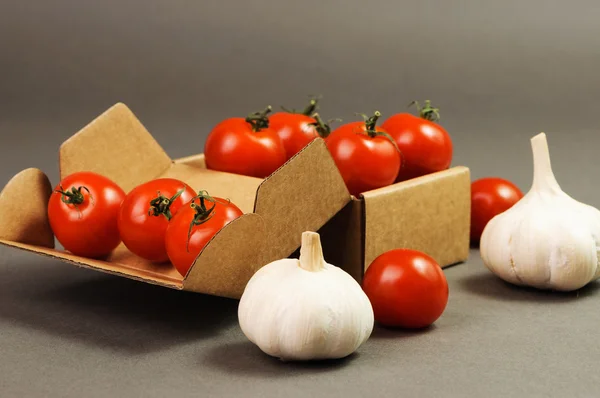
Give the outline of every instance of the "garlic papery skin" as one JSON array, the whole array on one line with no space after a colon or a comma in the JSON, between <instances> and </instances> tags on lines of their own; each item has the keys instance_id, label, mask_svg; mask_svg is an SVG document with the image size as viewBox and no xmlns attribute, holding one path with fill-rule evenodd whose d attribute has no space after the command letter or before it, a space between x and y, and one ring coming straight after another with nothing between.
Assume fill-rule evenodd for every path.
<instances>
[{"instance_id":1,"label":"garlic papery skin","mask_svg":"<svg viewBox=\"0 0 600 398\"><path fill-rule=\"evenodd\" d=\"M300 259L283 259L272 262L264 266L256 272L247 284L239 303L238 312L239 325L248 339L267 354L285 361L299 361L333 359L343 358L355 352L371 335L374 325L374 313L370 301L356 280L340 268L325 262L322 251L319 234L312 232L303 232Z\"/></svg>"},{"instance_id":2,"label":"garlic papery skin","mask_svg":"<svg viewBox=\"0 0 600 398\"><path fill-rule=\"evenodd\" d=\"M531 138L534 166L534 174L533 183L529 191L520 201L504 212L491 219L484 229L480 242L480 253L485 266L493 273L509 283L543 289L562 291L570 291L579 289L600 276L599 257L600 211L594 207L581 203L562 191L552 171L547 141L544 132Z\"/></svg>"}]
</instances>

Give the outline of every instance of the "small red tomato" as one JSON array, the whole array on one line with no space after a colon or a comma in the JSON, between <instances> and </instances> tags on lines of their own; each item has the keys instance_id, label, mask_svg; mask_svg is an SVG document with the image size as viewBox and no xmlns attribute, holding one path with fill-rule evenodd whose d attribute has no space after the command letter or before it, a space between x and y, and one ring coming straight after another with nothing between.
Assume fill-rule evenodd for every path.
<instances>
[{"instance_id":1,"label":"small red tomato","mask_svg":"<svg viewBox=\"0 0 600 398\"><path fill-rule=\"evenodd\" d=\"M217 124L209 134L205 143L204 154L207 168L220 171L262 178L267 177L287 161L285 148L277 132L270 128L267 114L272 111L270 105L265 111L255 113L245 118L237 117L227 119Z\"/></svg>"},{"instance_id":2,"label":"small red tomato","mask_svg":"<svg viewBox=\"0 0 600 398\"><path fill-rule=\"evenodd\" d=\"M133 189L125 198L120 209L118 221L119 231L124 244L132 252L138 256L152 262L160 263L169 261L165 246L165 235L169 221L184 204L192 200L196 193L190 186L179 180L170 178L160 178L142 184Z\"/></svg>"},{"instance_id":3,"label":"small red tomato","mask_svg":"<svg viewBox=\"0 0 600 398\"><path fill-rule=\"evenodd\" d=\"M473 244L478 243L485 227L490 220L497 215L507 210L515 204L524 196L522 192L516 185L509 181L501 178L493 177L485 177L472 182L471 187L471 220L470 239Z\"/></svg>"},{"instance_id":4,"label":"small red tomato","mask_svg":"<svg viewBox=\"0 0 600 398\"><path fill-rule=\"evenodd\" d=\"M357 196L363 192L386 186L394 183L400 169L402 161L402 156L392 140L384 129L376 125L377 121L381 114L377 111L373 116L363 121L358 121L345 124L333 131L326 139L327 146L351 194Z\"/></svg>"},{"instance_id":5,"label":"small red tomato","mask_svg":"<svg viewBox=\"0 0 600 398\"><path fill-rule=\"evenodd\" d=\"M227 224L243 214L237 206L230 202L217 197L211 197L205 192L201 192L197 197L180 209L170 222L165 235L166 249L171 262L181 275L185 277L188 271L200 253L212 237Z\"/></svg>"},{"instance_id":6,"label":"small red tomato","mask_svg":"<svg viewBox=\"0 0 600 398\"><path fill-rule=\"evenodd\" d=\"M317 99L312 99L307 107L301 113L294 110L288 110L284 109L284 112L278 112L269 117L269 125L272 130L276 131L282 141L286 151L286 156L288 160L316 138L322 136L319 130L319 124L314 115L317 108Z\"/></svg>"},{"instance_id":7,"label":"small red tomato","mask_svg":"<svg viewBox=\"0 0 600 398\"><path fill-rule=\"evenodd\" d=\"M419 109L420 117L407 113L394 114L381 125L394 139L404 158L404 162L396 181L403 181L424 175L448 169L451 164L453 153L452 141L446 130L436 122L439 117L438 109L432 107L428 99L422 109L417 102L413 102Z\"/></svg>"},{"instance_id":8,"label":"small red tomato","mask_svg":"<svg viewBox=\"0 0 600 398\"><path fill-rule=\"evenodd\" d=\"M48 203L48 216L51 227L57 239L66 250L76 255L92 258L101 258L111 253L121 242L117 225L117 219L120 206L125 196L125 192L113 181L99 174L85 171L72 174L64 178L55 189Z\"/></svg>"},{"instance_id":9,"label":"small red tomato","mask_svg":"<svg viewBox=\"0 0 600 398\"><path fill-rule=\"evenodd\" d=\"M425 253L410 249L395 249L384 253L377 257L370 265L364 275L362 287L372 304L376 321L385 326L415 329L427 327L436 321L442 314L446 308L449 296L448 284L442 269L436 261Z\"/></svg>"}]
</instances>

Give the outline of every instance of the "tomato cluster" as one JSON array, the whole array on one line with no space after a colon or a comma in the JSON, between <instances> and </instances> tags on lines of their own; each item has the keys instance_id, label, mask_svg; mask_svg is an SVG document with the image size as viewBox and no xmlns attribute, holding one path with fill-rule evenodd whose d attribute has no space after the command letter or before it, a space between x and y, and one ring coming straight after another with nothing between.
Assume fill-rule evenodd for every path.
<instances>
[{"instance_id":1,"label":"tomato cluster","mask_svg":"<svg viewBox=\"0 0 600 398\"><path fill-rule=\"evenodd\" d=\"M243 213L235 204L222 198L212 197L205 190L197 193L186 183L172 178L162 178L151 180L136 187L127 194L113 181L99 174L85 171L72 174L63 179L54 191L49 201L48 214L51 227L57 239L65 249L76 255L91 258L105 258L122 243L134 254L148 261L158 263L171 263L184 277L197 257L208 242L219 230Z\"/></svg>"},{"instance_id":2,"label":"tomato cluster","mask_svg":"<svg viewBox=\"0 0 600 398\"><path fill-rule=\"evenodd\" d=\"M452 158L452 142L450 136L438 122L439 110L432 107L430 101L426 101L422 109L416 101L420 116L404 113L393 115L378 126L379 112L375 112L373 116L362 115L364 120L345 123L332 131L328 123L324 122L317 111L318 101L314 97L303 111L285 109L271 115L272 107L268 107L263 111L250 114L246 118L232 117L220 122L210 131L204 150L207 168L261 178L267 177L317 137L324 138L350 193L355 196L367 191L387 186L391 184L449 168Z\"/></svg>"}]
</instances>

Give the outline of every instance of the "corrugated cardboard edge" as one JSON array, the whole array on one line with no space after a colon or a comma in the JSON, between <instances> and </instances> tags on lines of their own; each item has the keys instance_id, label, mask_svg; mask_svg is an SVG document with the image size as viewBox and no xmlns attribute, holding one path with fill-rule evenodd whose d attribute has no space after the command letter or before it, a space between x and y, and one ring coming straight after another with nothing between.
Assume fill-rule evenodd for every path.
<instances>
[{"instance_id":1,"label":"corrugated cardboard edge","mask_svg":"<svg viewBox=\"0 0 600 398\"><path fill-rule=\"evenodd\" d=\"M103 175L111 179L127 192L142 183L157 177L166 171L172 163L171 159L129 108L124 103L117 103L84 127L61 145L59 153L60 174L62 178L79 171L92 171Z\"/></svg>"},{"instance_id":2,"label":"corrugated cardboard edge","mask_svg":"<svg viewBox=\"0 0 600 398\"><path fill-rule=\"evenodd\" d=\"M0 194L0 239L50 248L54 248L55 242L53 233L49 223L47 214L48 202L53 189L47 176L40 169L30 168L17 174L9 181Z\"/></svg>"},{"instance_id":3,"label":"corrugated cardboard edge","mask_svg":"<svg viewBox=\"0 0 600 398\"><path fill-rule=\"evenodd\" d=\"M263 253L266 242L266 229L264 220L258 215L251 213L243 215L226 225L212 238L199 255L195 263L186 276L183 283L183 289L236 299L241 297L247 283L257 270L266 264L263 261Z\"/></svg>"},{"instance_id":4,"label":"corrugated cardboard edge","mask_svg":"<svg viewBox=\"0 0 600 398\"><path fill-rule=\"evenodd\" d=\"M466 261L469 255L470 208L470 172L467 167L457 166L450 169L417 178L363 194L365 209L365 271L375 258L386 251L398 248L409 248L422 251L431 256L443 267Z\"/></svg>"},{"instance_id":5,"label":"corrugated cardboard edge","mask_svg":"<svg viewBox=\"0 0 600 398\"><path fill-rule=\"evenodd\" d=\"M300 246L302 233L306 231L317 231L350 201L351 197L333 159L328 150L323 139L317 138L306 146L275 172L265 179L257 191L254 212L262 216L266 223L267 231L267 244L265 248L264 259L265 263L290 256Z\"/></svg>"}]
</instances>

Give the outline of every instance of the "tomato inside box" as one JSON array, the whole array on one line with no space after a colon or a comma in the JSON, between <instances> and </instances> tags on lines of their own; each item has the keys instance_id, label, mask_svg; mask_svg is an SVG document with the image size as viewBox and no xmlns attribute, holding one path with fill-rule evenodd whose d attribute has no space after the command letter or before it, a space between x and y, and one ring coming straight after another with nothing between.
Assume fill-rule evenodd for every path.
<instances>
[{"instance_id":1,"label":"tomato inside box","mask_svg":"<svg viewBox=\"0 0 600 398\"><path fill-rule=\"evenodd\" d=\"M399 247L415 248L431 255L443 266L467 259L469 246L470 189L469 170L465 167L457 167L364 193L359 199L350 195L323 139L316 139L265 179L250 177L206 169L203 154L172 160L126 105L119 103L109 109L60 146L59 161L61 179L77 171L92 171L110 178L127 192L144 182L163 177L175 178L185 182L197 191L206 190L213 196L228 198L245 213L221 229L205 247L186 276L181 276L171 264L153 264L134 255L122 244L106 260L95 260L74 255L54 248L54 237L48 222L47 207L53 186L41 170L27 169L15 176L6 186L0 196L0 243L56 258L76 265L168 287L239 299L248 280L262 266L269 262L292 255L300 245L302 233L308 231L320 231L327 261L339 265L359 280L369 263L383 251ZM32 199L23 204L21 198L26 196ZM20 212L10 211L17 206L23 207Z\"/></svg>"}]
</instances>

